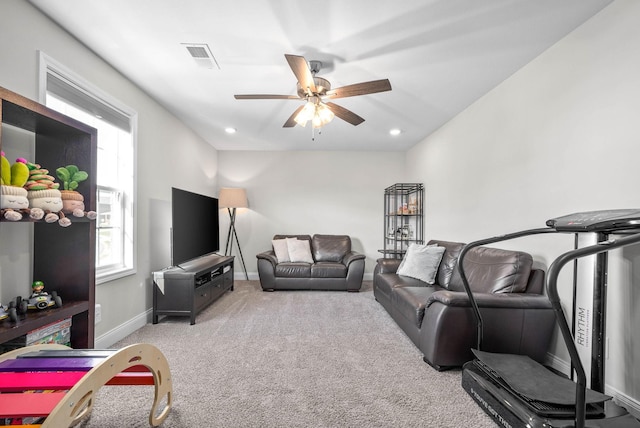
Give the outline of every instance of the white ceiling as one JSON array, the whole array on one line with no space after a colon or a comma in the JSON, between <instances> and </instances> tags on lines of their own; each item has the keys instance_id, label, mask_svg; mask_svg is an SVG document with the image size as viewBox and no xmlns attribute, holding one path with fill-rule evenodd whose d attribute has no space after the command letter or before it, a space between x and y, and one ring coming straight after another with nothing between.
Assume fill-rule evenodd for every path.
<instances>
[{"instance_id":1,"label":"white ceiling","mask_svg":"<svg viewBox=\"0 0 640 428\"><path fill-rule=\"evenodd\" d=\"M364 0L134 0L28 0L144 90L219 150L406 150L417 143L607 5L613 0ZM363 117L365 122L356 127L336 118L312 139L311 126L290 128L281 127L302 101L290 100L236 100L232 95L261 93L295 95L297 82L283 54L298 54L329 65L317 74L329 80L333 87L388 77L393 91L334 100L340 105ZM188 53L184 43L208 44L220 68L201 68ZM403 131L397 138L388 135L393 127ZM225 127L237 128L237 134L227 135Z\"/></svg>"}]
</instances>

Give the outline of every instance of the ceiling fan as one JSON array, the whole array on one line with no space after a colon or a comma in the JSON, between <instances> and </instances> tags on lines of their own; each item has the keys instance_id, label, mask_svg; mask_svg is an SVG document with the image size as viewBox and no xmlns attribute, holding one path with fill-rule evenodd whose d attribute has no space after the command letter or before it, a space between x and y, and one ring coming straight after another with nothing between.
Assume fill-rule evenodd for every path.
<instances>
[{"instance_id":1,"label":"ceiling fan","mask_svg":"<svg viewBox=\"0 0 640 428\"><path fill-rule=\"evenodd\" d=\"M316 75L323 64L319 61L308 61L302 56L285 54L288 63L297 79L297 95L250 94L244 95L234 95L235 99L282 99L303 100L307 102L297 108L284 124L284 128L293 127L297 124L305 126L308 121L312 122L313 128L319 128L333 119L334 115L355 126L359 125L365 119L347 109L327 100L363 95L380 92L388 91L392 89L388 79L384 79L348 85L332 89L329 81Z\"/></svg>"}]
</instances>

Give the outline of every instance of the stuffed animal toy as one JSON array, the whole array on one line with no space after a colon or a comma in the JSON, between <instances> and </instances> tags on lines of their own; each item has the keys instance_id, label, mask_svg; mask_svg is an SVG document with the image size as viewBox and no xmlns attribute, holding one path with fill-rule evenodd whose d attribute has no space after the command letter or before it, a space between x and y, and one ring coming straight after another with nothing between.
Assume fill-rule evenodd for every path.
<instances>
[{"instance_id":1,"label":"stuffed animal toy","mask_svg":"<svg viewBox=\"0 0 640 428\"><path fill-rule=\"evenodd\" d=\"M71 214L76 217L81 217L85 216L93 221L97 216L96 211L84 211L85 208L83 195L77 191L79 183L87 179L88 175L85 171L81 171L76 165L68 165L65 167L61 167L56 170L57 177L62 182L63 190L61 190L61 195L63 203L63 207L62 211L67 214Z\"/></svg>"},{"instance_id":2,"label":"stuffed animal toy","mask_svg":"<svg viewBox=\"0 0 640 428\"><path fill-rule=\"evenodd\" d=\"M37 220L42 219L45 212L38 208L32 209L29 208L28 191L23 187L29 177L29 170L25 159L19 158L12 166L2 151L0 168L1 176L0 201L0 215L7 220L12 221L20 221L26 213L30 218Z\"/></svg>"},{"instance_id":3,"label":"stuffed animal toy","mask_svg":"<svg viewBox=\"0 0 640 428\"><path fill-rule=\"evenodd\" d=\"M58 190L59 184L54 182L54 177L48 175L49 171L34 163L27 162L27 166L29 170L29 177L24 187L27 189L29 204L31 208L39 208L43 210L45 214L44 219L47 223L52 223L57 221L60 226L65 227L71 226L71 221L66 217L62 211L63 206L60 191Z\"/></svg>"}]
</instances>

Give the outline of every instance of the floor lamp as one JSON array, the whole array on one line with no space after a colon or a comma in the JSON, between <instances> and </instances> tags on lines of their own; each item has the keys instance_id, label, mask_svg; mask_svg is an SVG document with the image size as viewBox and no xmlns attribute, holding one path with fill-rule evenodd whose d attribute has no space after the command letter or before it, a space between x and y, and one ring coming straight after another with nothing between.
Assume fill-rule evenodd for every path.
<instances>
[{"instance_id":1,"label":"floor lamp","mask_svg":"<svg viewBox=\"0 0 640 428\"><path fill-rule=\"evenodd\" d=\"M225 249L225 256L232 255L233 241L235 239L243 268L247 280L249 279L237 234L235 226L236 208L248 208L248 203L245 189L241 188L221 188L219 195L219 208L227 208L230 218L230 222Z\"/></svg>"}]
</instances>

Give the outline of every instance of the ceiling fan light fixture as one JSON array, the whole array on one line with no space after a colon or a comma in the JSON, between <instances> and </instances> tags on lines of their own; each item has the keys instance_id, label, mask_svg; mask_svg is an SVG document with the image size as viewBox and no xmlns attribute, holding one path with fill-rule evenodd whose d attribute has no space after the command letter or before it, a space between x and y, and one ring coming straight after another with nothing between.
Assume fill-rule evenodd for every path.
<instances>
[{"instance_id":1,"label":"ceiling fan light fixture","mask_svg":"<svg viewBox=\"0 0 640 428\"><path fill-rule=\"evenodd\" d=\"M314 128L319 128L325 125L331 121L335 116L333 112L323 103L319 103L316 107L314 116L312 122Z\"/></svg>"},{"instance_id":2,"label":"ceiling fan light fixture","mask_svg":"<svg viewBox=\"0 0 640 428\"><path fill-rule=\"evenodd\" d=\"M295 116L294 120L299 126L305 127L308 121L311 121L313 128L319 128L330 122L335 116L333 112L323 103L316 97L310 97L307 102L299 113Z\"/></svg>"},{"instance_id":3,"label":"ceiling fan light fixture","mask_svg":"<svg viewBox=\"0 0 640 428\"><path fill-rule=\"evenodd\" d=\"M308 120L312 120L315 114L315 103L310 100L309 99L301 111L297 114L294 120L299 126L305 127Z\"/></svg>"}]
</instances>

